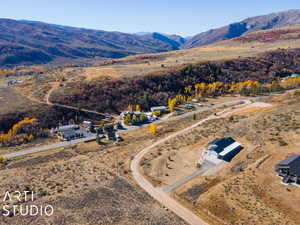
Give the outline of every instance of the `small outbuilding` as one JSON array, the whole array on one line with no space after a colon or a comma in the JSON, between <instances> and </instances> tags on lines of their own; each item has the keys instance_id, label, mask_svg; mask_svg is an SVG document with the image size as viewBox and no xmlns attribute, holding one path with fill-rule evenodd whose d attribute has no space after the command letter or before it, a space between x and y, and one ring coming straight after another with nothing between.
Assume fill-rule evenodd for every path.
<instances>
[{"instance_id":1,"label":"small outbuilding","mask_svg":"<svg viewBox=\"0 0 300 225\"><path fill-rule=\"evenodd\" d=\"M229 162L240 152L243 148L241 144L230 137L225 137L227 138L220 138L216 139L208 144L207 153L211 155L213 155L219 159Z\"/></svg>"},{"instance_id":2,"label":"small outbuilding","mask_svg":"<svg viewBox=\"0 0 300 225\"><path fill-rule=\"evenodd\" d=\"M300 155L291 155L282 161L278 163L275 167L275 171L277 172L279 176L283 177L283 183L289 184L290 183L300 184Z\"/></svg>"}]
</instances>

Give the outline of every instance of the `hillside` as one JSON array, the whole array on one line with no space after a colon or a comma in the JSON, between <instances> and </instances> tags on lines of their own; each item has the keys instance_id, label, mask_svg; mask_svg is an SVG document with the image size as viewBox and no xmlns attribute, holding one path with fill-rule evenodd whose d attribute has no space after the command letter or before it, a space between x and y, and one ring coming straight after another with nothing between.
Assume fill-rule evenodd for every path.
<instances>
[{"instance_id":1,"label":"hillside","mask_svg":"<svg viewBox=\"0 0 300 225\"><path fill-rule=\"evenodd\" d=\"M145 76L125 77L109 79L99 79L92 82L86 81L81 81L69 83L53 92L50 98L51 102L55 102L61 104L69 104L75 107L79 105L82 108L93 109L99 112L105 112L118 113L127 108L128 104L139 105L144 109L148 109L154 105L166 105L168 99L177 95L184 95L183 89L201 82L208 83L220 81L226 84L239 81L254 80L263 83L269 83L279 78L295 72L300 73L300 67L299 63L300 57L300 49L294 49L292 50L282 50L272 51L256 57L242 58L230 60L213 62L204 62L196 64L179 67L169 71L154 73Z\"/></svg>"},{"instance_id":2,"label":"hillside","mask_svg":"<svg viewBox=\"0 0 300 225\"><path fill-rule=\"evenodd\" d=\"M139 76L158 71L167 71L183 64L195 63L208 61L225 60L234 59L240 57L252 57L269 51L273 51L279 49L291 49L300 47L300 25L294 25L296 26L291 26L263 31L253 32L234 39L224 41L209 45L196 48L173 51L155 54L147 54L125 57L126 58L117 59L112 62L108 60L104 62L97 62L91 70L96 70L98 75L106 75L110 74L114 77L123 76Z\"/></svg>"},{"instance_id":3,"label":"hillside","mask_svg":"<svg viewBox=\"0 0 300 225\"><path fill-rule=\"evenodd\" d=\"M99 61L90 67L72 67L62 68L61 72L66 82L58 88L54 88L50 96L50 102L71 105L107 113L116 113L126 108L130 104L140 104L144 110L154 105L166 104L168 98L181 92L183 88L196 82L204 82L223 81L227 83L239 80L253 79L263 82L269 82L281 76L285 76L291 73L300 73L299 61L300 57L300 25L282 28L265 31L255 32L236 39L224 41L216 44L192 49L175 51L164 53L131 56L120 59ZM45 101L46 94L52 87L56 80L52 73L45 72L36 79L32 79L20 85L20 89L26 96L33 96L41 101ZM7 124L7 121L18 121L21 116L28 115L41 119L44 127L49 127L53 125L53 118L59 118L62 113L59 109L55 112L48 110L49 114L40 110L30 110L21 107L17 116L14 110L6 113L0 118L1 124ZM71 111L65 118L72 118L75 112ZM4 104L3 108L11 108Z\"/></svg>"},{"instance_id":4,"label":"hillside","mask_svg":"<svg viewBox=\"0 0 300 225\"><path fill-rule=\"evenodd\" d=\"M192 48L210 44L220 41L226 40L238 37L242 35L257 31L283 27L293 25L300 24L300 10L290 10L287 11L260 16L248 18L242 21L235 23L219 28L210 30L206 32L201 33L195 36L191 39L186 42L181 48Z\"/></svg>"},{"instance_id":5,"label":"hillside","mask_svg":"<svg viewBox=\"0 0 300 225\"><path fill-rule=\"evenodd\" d=\"M0 19L0 65L35 64L53 62L62 62L70 60L100 57L117 58L135 54L146 53L153 53L174 50L178 49L180 44L177 41L160 34L146 35L141 36L117 32L110 32L98 30L93 30L55 25L31 21L19 21L7 19Z\"/></svg>"}]
</instances>

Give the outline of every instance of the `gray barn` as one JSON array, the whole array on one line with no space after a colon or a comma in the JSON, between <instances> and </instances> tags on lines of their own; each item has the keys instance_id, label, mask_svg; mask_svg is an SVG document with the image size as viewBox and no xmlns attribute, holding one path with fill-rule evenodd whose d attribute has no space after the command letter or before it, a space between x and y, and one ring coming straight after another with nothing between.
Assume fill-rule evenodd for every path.
<instances>
[{"instance_id":1,"label":"gray barn","mask_svg":"<svg viewBox=\"0 0 300 225\"><path fill-rule=\"evenodd\" d=\"M289 184L287 183L293 183L300 184L300 155L292 155L280 162L275 166L275 170L278 174L279 176L283 177L283 183Z\"/></svg>"}]
</instances>

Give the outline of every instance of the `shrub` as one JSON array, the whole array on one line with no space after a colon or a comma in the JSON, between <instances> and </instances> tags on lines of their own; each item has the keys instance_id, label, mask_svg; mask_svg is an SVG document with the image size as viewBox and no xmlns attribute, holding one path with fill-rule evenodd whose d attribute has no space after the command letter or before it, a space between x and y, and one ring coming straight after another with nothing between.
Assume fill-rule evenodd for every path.
<instances>
[{"instance_id":1,"label":"shrub","mask_svg":"<svg viewBox=\"0 0 300 225\"><path fill-rule=\"evenodd\" d=\"M0 163L1 165L5 165L7 161L7 158L5 156L1 155L0 156Z\"/></svg>"},{"instance_id":2,"label":"shrub","mask_svg":"<svg viewBox=\"0 0 300 225\"><path fill-rule=\"evenodd\" d=\"M300 96L300 90L295 90L294 93L295 96Z\"/></svg>"}]
</instances>

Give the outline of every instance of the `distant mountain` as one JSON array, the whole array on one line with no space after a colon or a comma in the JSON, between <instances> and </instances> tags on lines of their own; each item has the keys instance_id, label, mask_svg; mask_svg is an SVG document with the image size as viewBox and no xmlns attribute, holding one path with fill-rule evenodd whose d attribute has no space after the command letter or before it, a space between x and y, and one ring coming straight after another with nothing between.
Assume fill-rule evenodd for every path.
<instances>
[{"instance_id":1,"label":"distant mountain","mask_svg":"<svg viewBox=\"0 0 300 225\"><path fill-rule=\"evenodd\" d=\"M300 10L291 10L287 11L260 16L249 18L244 20L240 22L234 23L217 29L213 29L206 32L201 33L195 36L186 42L181 48L192 48L205 45L211 44L220 41L234 38L239 37L242 35L256 31L262 30L266 30L270 29L293 25L300 24Z\"/></svg>"},{"instance_id":2,"label":"distant mountain","mask_svg":"<svg viewBox=\"0 0 300 225\"><path fill-rule=\"evenodd\" d=\"M166 43L171 46L172 46L172 50L177 50L179 49L181 45L185 43L185 39L178 35L168 35L155 32L154 33L150 33L143 36L144 38L153 39L160 41L164 43Z\"/></svg>"},{"instance_id":3,"label":"distant mountain","mask_svg":"<svg viewBox=\"0 0 300 225\"><path fill-rule=\"evenodd\" d=\"M152 32L137 32L132 34L136 35L141 36L152 34Z\"/></svg>"},{"instance_id":4,"label":"distant mountain","mask_svg":"<svg viewBox=\"0 0 300 225\"><path fill-rule=\"evenodd\" d=\"M179 49L181 38L176 37L180 43L169 37L155 33L141 36L137 35L118 32L109 32L105 31L71 27L45 23L36 21L29 21L23 20L19 21L8 19L0 19L0 65L36 64L56 61L61 62L77 59L82 59L98 57L116 58L143 53L156 53Z\"/></svg>"},{"instance_id":5,"label":"distant mountain","mask_svg":"<svg viewBox=\"0 0 300 225\"><path fill-rule=\"evenodd\" d=\"M161 41L170 44L173 48L173 50L178 50L186 41L186 39L178 35L174 35L164 34L156 32L137 32L139 33L135 33L135 35L147 37L150 37Z\"/></svg>"}]
</instances>

